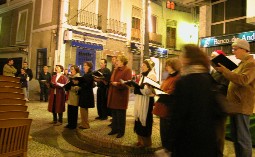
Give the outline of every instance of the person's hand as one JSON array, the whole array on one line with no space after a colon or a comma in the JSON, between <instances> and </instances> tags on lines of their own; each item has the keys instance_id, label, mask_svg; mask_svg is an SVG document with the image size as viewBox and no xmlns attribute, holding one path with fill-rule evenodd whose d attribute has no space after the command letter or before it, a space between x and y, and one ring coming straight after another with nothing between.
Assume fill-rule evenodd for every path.
<instances>
[{"instance_id":1,"label":"person's hand","mask_svg":"<svg viewBox=\"0 0 255 157\"><path fill-rule=\"evenodd\" d=\"M80 82L77 80L72 80L74 84L78 84Z\"/></svg>"},{"instance_id":2,"label":"person's hand","mask_svg":"<svg viewBox=\"0 0 255 157\"><path fill-rule=\"evenodd\" d=\"M103 81L100 79L95 77L94 80L97 82Z\"/></svg>"},{"instance_id":3,"label":"person's hand","mask_svg":"<svg viewBox=\"0 0 255 157\"><path fill-rule=\"evenodd\" d=\"M215 67L215 70L219 72L223 73L228 70L225 66L219 63L218 62L219 67Z\"/></svg>"},{"instance_id":4,"label":"person's hand","mask_svg":"<svg viewBox=\"0 0 255 157\"><path fill-rule=\"evenodd\" d=\"M118 84L118 82L111 82L111 83L113 86L117 86Z\"/></svg>"}]
</instances>

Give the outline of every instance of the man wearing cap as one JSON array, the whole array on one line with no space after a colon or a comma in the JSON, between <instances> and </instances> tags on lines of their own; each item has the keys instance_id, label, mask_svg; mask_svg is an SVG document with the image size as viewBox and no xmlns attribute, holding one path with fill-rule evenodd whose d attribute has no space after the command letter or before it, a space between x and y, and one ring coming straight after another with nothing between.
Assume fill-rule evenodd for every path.
<instances>
[{"instance_id":1,"label":"man wearing cap","mask_svg":"<svg viewBox=\"0 0 255 157\"><path fill-rule=\"evenodd\" d=\"M236 157L252 157L252 143L251 136L249 128L250 123L249 116L253 114L253 110L255 99L254 94L255 96L255 61L252 55L249 55L250 47L249 43L245 40L240 39L236 39L232 45L232 52L236 58L241 60L240 64L235 70L231 71L222 65L220 63L220 67L217 67L216 70L222 73L230 82L228 87L227 98L230 104L228 110L232 113L230 117L231 130L232 138L233 138Z\"/></svg>"},{"instance_id":2,"label":"man wearing cap","mask_svg":"<svg viewBox=\"0 0 255 157\"><path fill-rule=\"evenodd\" d=\"M13 59L9 58L7 62L8 63L4 65L3 70L3 75L6 76L13 76L14 77L17 71L17 70L13 65L14 63Z\"/></svg>"}]
</instances>

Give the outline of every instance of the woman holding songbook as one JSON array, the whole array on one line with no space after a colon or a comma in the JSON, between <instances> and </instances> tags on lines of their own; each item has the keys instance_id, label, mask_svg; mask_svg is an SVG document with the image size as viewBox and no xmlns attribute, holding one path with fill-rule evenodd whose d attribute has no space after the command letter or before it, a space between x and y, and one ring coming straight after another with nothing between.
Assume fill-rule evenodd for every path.
<instances>
[{"instance_id":1,"label":"woman holding songbook","mask_svg":"<svg viewBox=\"0 0 255 157\"><path fill-rule=\"evenodd\" d=\"M170 145L169 137L169 133L171 133L170 122L169 114L170 114L169 109L171 105L173 105L169 99L171 99L172 94L175 88L175 84L176 82L180 77L181 63L179 59L175 58L170 58L166 60L165 65L165 69L168 73L168 77L162 82L161 86L161 90L168 94L163 94L157 95L160 97L159 98L155 104L155 106L153 112L155 112L158 110L166 110L164 111L158 111L160 112L164 112L165 114L166 115L159 114L155 114L158 115L160 118L160 133L162 145L164 149L165 153L169 153ZM162 105L163 107L159 106Z\"/></svg>"},{"instance_id":2,"label":"woman holding songbook","mask_svg":"<svg viewBox=\"0 0 255 157\"><path fill-rule=\"evenodd\" d=\"M185 157L187 156L202 157L215 157L219 156L219 152L217 140L216 128L217 122L220 117L222 111L221 111L220 107L215 104L215 100L212 96L212 90L213 82L209 74L210 66L210 61L208 56L197 46L192 44L189 44L184 46L182 53L180 57L182 64L181 76L179 80L175 83L175 89L173 93L174 97L174 103L170 109L170 125L171 131L169 135L171 157L177 157L181 156Z\"/></svg>"},{"instance_id":3,"label":"woman holding songbook","mask_svg":"<svg viewBox=\"0 0 255 157\"><path fill-rule=\"evenodd\" d=\"M68 123L65 127L65 128L74 129L77 127L78 111L78 102L79 96L77 94L78 89L79 91L79 87L76 83L75 85L73 80L77 77L80 77L80 70L78 66L74 65L73 64L70 68L71 73L69 77L70 81L64 86L65 90L69 92L67 103L68 104L68 108L67 115Z\"/></svg>"},{"instance_id":4,"label":"woman holding songbook","mask_svg":"<svg viewBox=\"0 0 255 157\"><path fill-rule=\"evenodd\" d=\"M137 140L136 146L141 147L147 147L151 146L152 142L151 140L152 128L153 118L152 111L154 102L154 98L153 89L151 88L146 84L142 84L143 81L145 77L147 77L152 80L156 82L157 81L155 72L153 66L154 68L155 63L151 60L150 59L146 59L145 61L144 59L142 66L142 70L140 82L139 81L140 86L136 86L134 90L135 98L134 115L135 119L135 123L134 130L138 137L138 142Z\"/></svg>"},{"instance_id":5,"label":"woman holding songbook","mask_svg":"<svg viewBox=\"0 0 255 157\"><path fill-rule=\"evenodd\" d=\"M76 84L80 87L77 93L79 96L79 103L78 103L80 107L81 121L79 128L82 129L86 129L90 128L89 122L88 119L88 110L89 108L93 108L95 107L93 90L94 80L92 74L92 70L93 66L92 62L86 61L85 61L83 65L83 67L85 74L80 78L76 78L73 80L74 84Z\"/></svg>"},{"instance_id":6,"label":"woman holding songbook","mask_svg":"<svg viewBox=\"0 0 255 157\"><path fill-rule=\"evenodd\" d=\"M107 134L109 135L113 135L117 134L116 138L120 138L124 136L125 132L126 118L126 113L129 97L129 89L127 85L121 83L120 80L127 81L127 80L131 80L132 76L132 72L130 68L127 67L128 60L126 56L124 55L119 55L117 58L115 66L116 66L114 71L113 72L110 80L110 84L108 92L108 100L107 107L111 109L112 113L112 129L110 133Z\"/></svg>"}]
</instances>

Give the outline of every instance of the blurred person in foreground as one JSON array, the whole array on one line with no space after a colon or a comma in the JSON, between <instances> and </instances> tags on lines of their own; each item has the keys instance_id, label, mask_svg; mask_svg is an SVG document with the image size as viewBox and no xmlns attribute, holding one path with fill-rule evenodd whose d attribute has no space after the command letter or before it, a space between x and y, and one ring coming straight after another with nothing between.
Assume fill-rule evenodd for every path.
<instances>
[{"instance_id":1,"label":"blurred person in foreground","mask_svg":"<svg viewBox=\"0 0 255 157\"><path fill-rule=\"evenodd\" d=\"M40 86L40 101L43 101L43 98L46 103L48 100L49 95L49 91L51 79L51 75L48 71L48 66L44 66L43 69L43 71L39 73L39 79L38 79Z\"/></svg>"},{"instance_id":2,"label":"blurred person in foreground","mask_svg":"<svg viewBox=\"0 0 255 157\"><path fill-rule=\"evenodd\" d=\"M232 114L230 116L231 133L234 144L235 151L236 157L252 157L252 142L250 130L250 117L253 113L254 104L255 100L255 61L252 55L249 54L250 50L250 45L246 40L240 39L236 39L232 45L232 52L236 58L241 60L238 67L232 71L231 71L219 63L220 67L217 67L216 70L222 73L224 77L230 81L228 88L227 95L227 100L229 101L230 105L228 110L230 110Z\"/></svg>"},{"instance_id":3,"label":"blurred person in foreground","mask_svg":"<svg viewBox=\"0 0 255 157\"><path fill-rule=\"evenodd\" d=\"M64 85L68 83L68 80L62 73L64 69L62 65L56 65L55 69L56 73L56 75L53 75L51 80L50 87L51 85L50 91L48 107L48 111L53 113L53 120L52 124L56 125L54 126L62 125L63 121L63 112L65 112L65 94Z\"/></svg>"},{"instance_id":4,"label":"blurred person in foreground","mask_svg":"<svg viewBox=\"0 0 255 157\"><path fill-rule=\"evenodd\" d=\"M94 96L93 90L94 82L92 74L92 70L93 66L92 62L86 61L83 64L83 66L84 74L80 80L78 80L74 79L73 82L79 86L79 88L77 92L79 96L79 103L78 103L80 108L81 122L79 128L82 129L86 129L90 128L90 127L88 119L88 110L89 108L93 108L95 107Z\"/></svg>"},{"instance_id":5,"label":"blurred person in foreground","mask_svg":"<svg viewBox=\"0 0 255 157\"><path fill-rule=\"evenodd\" d=\"M229 82L223 75L223 74L215 70L217 68L213 66L211 67L211 71L210 73L213 79L213 80L216 90L226 97L227 93L228 86ZM219 152L219 157L223 157L224 148L225 138L225 131L226 125L225 127L227 116L227 114L221 116L223 117L219 119L217 126L218 127L216 130L218 142ZM226 56L226 54L221 50L216 50L211 53L210 58L211 60L219 55L223 55Z\"/></svg>"},{"instance_id":6,"label":"blurred person in foreground","mask_svg":"<svg viewBox=\"0 0 255 157\"><path fill-rule=\"evenodd\" d=\"M116 66L114 71L111 77L109 90L108 93L108 102L107 106L111 109L112 117L112 127L111 125L112 130L111 131L108 135L112 135L117 134L116 138L120 138L123 137L125 133L126 119L126 112L128 104L129 98L129 90L128 86L121 83L119 79L125 80L123 81L131 80L132 76L132 74L131 69L127 67L128 60L126 56L122 55L118 55L115 66Z\"/></svg>"},{"instance_id":7,"label":"blurred person in foreground","mask_svg":"<svg viewBox=\"0 0 255 157\"><path fill-rule=\"evenodd\" d=\"M67 90L68 92L68 98L67 102L68 106L67 115L68 123L65 127L65 128L74 129L77 127L78 111L78 105L79 95L78 97L77 92L79 88L77 85L78 84L74 84L73 79L80 77L80 70L78 66L74 65L73 64L70 68L71 73L69 77L70 80L69 81L64 87L66 92Z\"/></svg>"},{"instance_id":8,"label":"blurred person in foreground","mask_svg":"<svg viewBox=\"0 0 255 157\"><path fill-rule=\"evenodd\" d=\"M216 129L216 125L217 121L220 116L221 112L211 96L211 90L213 82L209 73L210 68L210 64L208 56L198 47L195 45L189 44L184 46L183 51L180 58L182 63L181 75L180 79L176 82L175 89L173 93L174 99L174 104L171 105L170 110L170 123L171 133L169 133L170 145L170 152L172 152L171 157L217 157L218 153Z\"/></svg>"},{"instance_id":9,"label":"blurred person in foreground","mask_svg":"<svg viewBox=\"0 0 255 157\"><path fill-rule=\"evenodd\" d=\"M154 102L154 98L153 89L148 86L149 85L143 85L138 87L137 85L134 90L135 98L134 113L135 121L134 130L137 135L138 141L135 146L142 147L148 147L152 145L151 137L152 131L153 118L152 111ZM143 77L147 77L151 79L156 82L157 81L156 74L154 69L155 63L151 60L146 58L143 62L142 67L142 71L141 75L142 77L140 80L139 84L141 84L143 80Z\"/></svg>"}]
</instances>

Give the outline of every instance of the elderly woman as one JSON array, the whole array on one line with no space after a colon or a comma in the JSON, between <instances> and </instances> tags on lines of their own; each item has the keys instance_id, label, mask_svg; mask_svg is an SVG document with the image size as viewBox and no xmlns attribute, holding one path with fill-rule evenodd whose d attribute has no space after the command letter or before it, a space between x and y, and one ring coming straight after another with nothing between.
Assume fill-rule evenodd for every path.
<instances>
[{"instance_id":1,"label":"elderly woman","mask_svg":"<svg viewBox=\"0 0 255 157\"><path fill-rule=\"evenodd\" d=\"M144 147L151 146L152 142L151 141L152 128L153 118L152 112L154 101L153 97L152 88L148 87L148 85L142 85L140 86L135 88L134 92L135 96L135 104L134 109L135 123L134 130L136 133L138 137L138 141L136 145L136 146L140 147ZM141 77L139 84L143 81L143 77L147 77L151 79L156 82L156 75L153 68L155 64L154 62L149 59L143 60Z\"/></svg>"},{"instance_id":2,"label":"elderly woman","mask_svg":"<svg viewBox=\"0 0 255 157\"><path fill-rule=\"evenodd\" d=\"M68 81L68 79L62 74L63 70L63 66L59 65L56 65L55 69L56 73L56 75L52 76L51 82L51 86L49 98L48 111L53 113L53 120L52 124L57 125L62 125L63 121L63 113L65 110L65 91L63 87ZM58 119L57 117L58 114Z\"/></svg>"},{"instance_id":3,"label":"elderly woman","mask_svg":"<svg viewBox=\"0 0 255 157\"><path fill-rule=\"evenodd\" d=\"M79 88L72 80L76 78L76 77L80 77L80 70L78 66L74 65L73 64L70 68L71 72L70 77L70 82L68 83L64 86L66 91L68 91L68 101L67 99L68 109L67 114L68 124L64 127L71 129L75 129L77 127L78 109L78 100L79 98L77 94L77 91Z\"/></svg>"},{"instance_id":4,"label":"elderly woman","mask_svg":"<svg viewBox=\"0 0 255 157\"><path fill-rule=\"evenodd\" d=\"M77 84L78 84L79 88L77 92L78 92L79 98L79 102L81 118L81 122L79 128L82 129L86 129L90 128L89 122L88 119L88 110L89 108L93 108L95 107L93 90L93 86L94 82L92 74L93 63L86 61L83 63L83 68L85 73L82 78L78 80L74 79L74 83Z\"/></svg>"},{"instance_id":5,"label":"elderly woman","mask_svg":"<svg viewBox=\"0 0 255 157\"><path fill-rule=\"evenodd\" d=\"M129 97L129 90L128 86L125 85L120 82L121 79L125 81L130 80L131 80L132 76L132 74L131 69L127 67L128 59L123 55L119 55L116 60L116 64L115 65L116 67L111 77L111 81L108 93L108 108L110 108L112 112L112 131L107 135L112 135L117 134L117 138L119 138L123 137L125 132L126 118L126 111L128 103Z\"/></svg>"},{"instance_id":6,"label":"elderly woman","mask_svg":"<svg viewBox=\"0 0 255 157\"><path fill-rule=\"evenodd\" d=\"M213 83L210 75L209 74L210 67L209 63L209 58L200 48L195 45L185 45L181 58L182 65L183 65L180 79L176 83L174 93L175 104L171 105L170 114L170 121L171 134L169 134L171 143L170 151L172 152L172 157L188 156L201 157L217 157L218 153L216 133L216 122L219 117L219 112L220 110L214 103L211 92L212 84Z\"/></svg>"}]
</instances>

